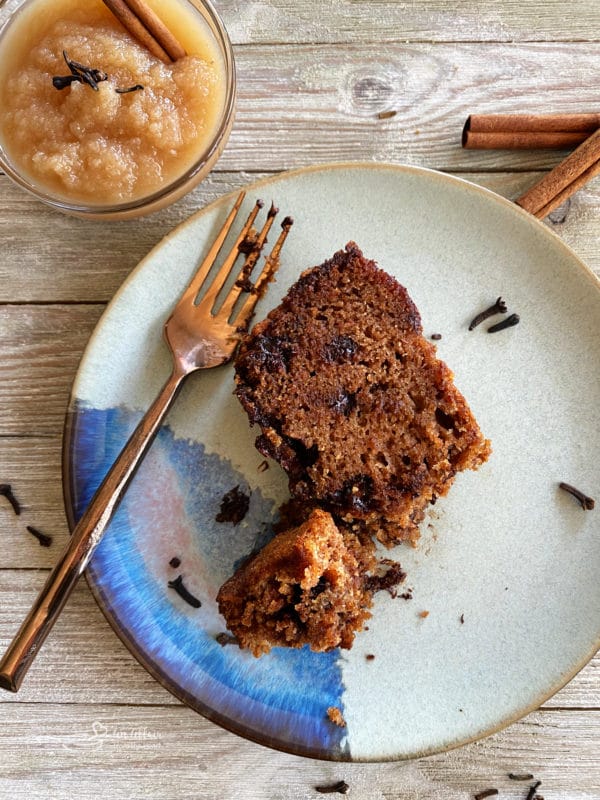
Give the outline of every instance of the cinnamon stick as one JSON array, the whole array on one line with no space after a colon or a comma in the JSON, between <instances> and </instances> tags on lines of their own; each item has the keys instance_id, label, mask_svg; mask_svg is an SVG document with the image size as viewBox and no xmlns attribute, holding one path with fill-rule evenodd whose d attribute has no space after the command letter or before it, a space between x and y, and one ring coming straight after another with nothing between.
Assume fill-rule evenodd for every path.
<instances>
[{"instance_id":1,"label":"cinnamon stick","mask_svg":"<svg viewBox=\"0 0 600 800\"><path fill-rule=\"evenodd\" d=\"M164 24L154 11L148 5L144 0L123 0L132 12L133 12L166 52L173 62L185 57L186 53L184 48L168 28Z\"/></svg>"},{"instance_id":2,"label":"cinnamon stick","mask_svg":"<svg viewBox=\"0 0 600 800\"><path fill-rule=\"evenodd\" d=\"M515 200L517 204L540 219L544 218L594 176L600 172L600 129L588 137L578 148L529 190Z\"/></svg>"},{"instance_id":3,"label":"cinnamon stick","mask_svg":"<svg viewBox=\"0 0 600 800\"><path fill-rule=\"evenodd\" d=\"M127 30L156 57L165 63L169 63L185 56L185 50L174 36L166 27L144 0L102 0L105 4Z\"/></svg>"},{"instance_id":4,"label":"cinnamon stick","mask_svg":"<svg viewBox=\"0 0 600 800\"><path fill-rule=\"evenodd\" d=\"M462 144L465 149L536 149L545 148L562 149L576 146L582 142L600 126L600 113L584 113L580 114L549 114L545 115L531 114L489 114L469 115L463 129Z\"/></svg>"},{"instance_id":5,"label":"cinnamon stick","mask_svg":"<svg viewBox=\"0 0 600 800\"><path fill-rule=\"evenodd\" d=\"M495 132L475 132L463 130L463 148L467 149L490 150L513 149L567 149L575 147L588 137L590 133L568 132L524 132L520 131L508 132L501 131Z\"/></svg>"}]
</instances>

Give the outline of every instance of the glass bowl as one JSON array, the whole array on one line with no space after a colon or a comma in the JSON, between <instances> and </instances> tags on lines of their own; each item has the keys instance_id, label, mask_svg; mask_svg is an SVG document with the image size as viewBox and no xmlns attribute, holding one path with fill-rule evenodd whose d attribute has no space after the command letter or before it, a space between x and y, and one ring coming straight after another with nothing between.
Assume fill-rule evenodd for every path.
<instances>
[{"instance_id":1,"label":"glass bowl","mask_svg":"<svg viewBox=\"0 0 600 800\"><path fill-rule=\"evenodd\" d=\"M229 37L221 20L209 0L160 0L163 5L182 6L186 11L201 15L201 23L221 59L224 85L222 94L222 106L214 127L214 133L200 154L175 177L162 185L150 194L121 202L103 204L73 199L69 199L67 189L63 195L49 188L25 172L9 154L0 134L0 168L17 184L51 207L66 213L90 219L123 219L139 217L161 209L174 202L195 187L210 171L223 151L232 127L235 107L236 85L234 57ZM41 15L49 0L10 0L0 11L0 77L2 69L3 54L11 40L13 25L23 13L39 12L35 7L39 5ZM87 0L81 0L84 7Z\"/></svg>"}]
</instances>

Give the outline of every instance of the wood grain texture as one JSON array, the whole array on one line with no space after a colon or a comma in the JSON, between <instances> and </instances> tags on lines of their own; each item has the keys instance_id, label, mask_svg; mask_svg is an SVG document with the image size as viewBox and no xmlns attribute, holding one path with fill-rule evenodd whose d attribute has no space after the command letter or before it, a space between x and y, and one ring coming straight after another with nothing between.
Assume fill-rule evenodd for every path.
<instances>
[{"instance_id":1,"label":"wood grain texture","mask_svg":"<svg viewBox=\"0 0 600 800\"><path fill-rule=\"evenodd\" d=\"M597 5L591 0L570 3L568 25L565 19L565 4L556 0L540 0L529 2L498 2L494 0L470 0L458 3L445 0L398 2L394 0L339 0L316 6L312 0L259 0L220 0L218 7L234 43L281 42L290 44L326 42L350 43L357 42L395 42L418 41L437 42L502 41L506 42L580 40L594 41L600 39L600 24Z\"/></svg>"},{"instance_id":2,"label":"wood grain texture","mask_svg":"<svg viewBox=\"0 0 600 800\"><path fill-rule=\"evenodd\" d=\"M16 517L5 498L0 498L0 539L2 546L0 561L0 569L32 569L49 568L55 564L57 554L67 541L67 525L63 507L61 461L62 441L58 431L54 436L46 438L0 437L0 483L10 483L13 491L21 506L21 515ZM26 525L32 525L53 538L52 547L42 547L33 536L26 531Z\"/></svg>"},{"instance_id":3,"label":"wood grain texture","mask_svg":"<svg viewBox=\"0 0 600 800\"><path fill-rule=\"evenodd\" d=\"M0 175L0 230L2 234L3 257L0 261L0 302L104 302L110 299L131 270L169 231L200 208L221 196L253 181L255 176L237 172L223 175L213 173L196 190L174 205L149 217L134 221L102 222L75 219L51 210L17 187L4 175Z\"/></svg>"},{"instance_id":4,"label":"wood grain texture","mask_svg":"<svg viewBox=\"0 0 600 800\"><path fill-rule=\"evenodd\" d=\"M600 736L600 712L539 712L488 739L452 752L408 763L335 765L273 752L240 739L202 720L185 707L151 708L112 706L61 705L35 706L24 704L16 706L0 705L1 796L15 800L33 797L96 799L101 785L102 795L113 800L191 798L195 800L307 800L320 797L313 787L343 779L349 784L351 800L467 800L477 792L492 786L500 788L502 800L523 800L532 782L518 783L508 780L508 772L531 770L542 783L540 790L550 800L598 800L600 789L600 751L594 744Z\"/></svg>"},{"instance_id":5,"label":"wood grain texture","mask_svg":"<svg viewBox=\"0 0 600 800\"><path fill-rule=\"evenodd\" d=\"M277 170L337 160L372 160L415 164L450 171L546 169L558 163L562 154L550 151L464 151L461 147L461 130L469 113L569 112L595 110L598 102L595 70L589 68L597 55L597 46L589 43L561 44L434 44L384 43L376 45L300 45L291 49L268 45L250 45L236 50L239 85L237 113L231 138L218 165L221 170ZM378 112L396 110L395 117L381 121Z\"/></svg>"},{"instance_id":6,"label":"wood grain texture","mask_svg":"<svg viewBox=\"0 0 600 800\"><path fill-rule=\"evenodd\" d=\"M26 196L4 176L0 176L0 197L4 198L0 213L0 224L4 254L0 262L0 302L53 302L57 303L106 302L112 297L127 275L148 252L174 227L199 209L230 191L233 191L274 173L215 172L193 192L170 208L139 221L96 223L69 218L49 210L31 197ZM555 210L546 222L593 269L600 273L600 240L597 235L597 222L600 211L600 179L580 190L563 208ZM454 174L491 189L508 198L517 197L544 174L535 170L521 173L462 172ZM13 325L3 320L10 312L0 307L0 350L5 344L4 337ZM89 328L85 325L81 333L81 346ZM6 425L2 423L0 410L0 430L6 433Z\"/></svg>"},{"instance_id":7,"label":"wood grain texture","mask_svg":"<svg viewBox=\"0 0 600 800\"><path fill-rule=\"evenodd\" d=\"M236 54L240 81L238 111L231 139L220 162L220 169L280 169L334 160L362 159L417 164L450 171L546 168L560 161L560 154L544 151L462 151L461 130L469 113L560 112L596 110L597 99L596 74L590 67L598 49L592 44L435 44L384 43L374 48L368 45L303 45L290 49L267 45L243 47ZM392 119L378 120L379 111L397 110Z\"/></svg>"},{"instance_id":8,"label":"wood grain texture","mask_svg":"<svg viewBox=\"0 0 600 800\"><path fill-rule=\"evenodd\" d=\"M9 305L0 308L0 435L56 435L61 430L70 390L84 346L102 311L102 306L80 305L59 306Z\"/></svg>"}]
</instances>

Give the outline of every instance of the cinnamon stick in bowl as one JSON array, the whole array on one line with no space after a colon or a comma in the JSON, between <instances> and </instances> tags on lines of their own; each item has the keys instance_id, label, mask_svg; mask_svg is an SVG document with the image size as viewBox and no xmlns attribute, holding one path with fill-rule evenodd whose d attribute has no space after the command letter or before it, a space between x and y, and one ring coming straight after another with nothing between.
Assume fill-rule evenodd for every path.
<instances>
[{"instance_id":1,"label":"cinnamon stick in bowl","mask_svg":"<svg viewBox=\"0 0 600 800\"><path fill-rule=\"evenodd\" d=\"M592 133L600 127L600 113L575 113L571 114L475 114L468 117L464 126L462 136L462 146L466 149L563 149L575 147L580 144Z\"/></svg>"},{"instance_id":2,"label":"cinnamon stick in bowl","mask_svg":"<svg viewBox=\"0 0 600 800\"><path fill-rule=\"evenodd\" d=\"M144 0L103 0L105 4L131 35L147 48L154 55L165 63L169 63L183 57L187 54L181 44Z\"/></svg>"}]
</instances>

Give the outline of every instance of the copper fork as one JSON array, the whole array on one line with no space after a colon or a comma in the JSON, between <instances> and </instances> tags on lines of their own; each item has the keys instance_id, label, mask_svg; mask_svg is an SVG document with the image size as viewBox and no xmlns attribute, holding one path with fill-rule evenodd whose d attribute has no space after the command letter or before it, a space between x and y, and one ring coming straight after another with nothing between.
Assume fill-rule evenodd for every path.
<instances>
[{"instance_id":1,"label":"copper fork","mask_svg":"<svg viewBox=\"0 0 600 800\"><path fill-rule=\"evenodd\" d=\"M193 278L183 293L164 327L164 335L172 355L173 366L171 375L142 419L106 476L73 531L69 542L0 663L0 687L16 692L50 630L60 613L117 508L131 479L153 440L185 377L195 371L224 364L232 359L241 335L247 328L257 302L278 266L280 252L292 223L288 216L282 221L282 230L256 281L251 285L249 278L263 248L277 212L272 205L260 231L256 235L253 225L263 204L258 200L213 279L208 280L211 270L240 209L245 196L243 191L238 197L226 220ZM234 268L241 250L247 251L245 260L232 287L219 307L216 302ZM247 292L248 296L240 301L241 292Z\"/></svg>"}]
</instances>

